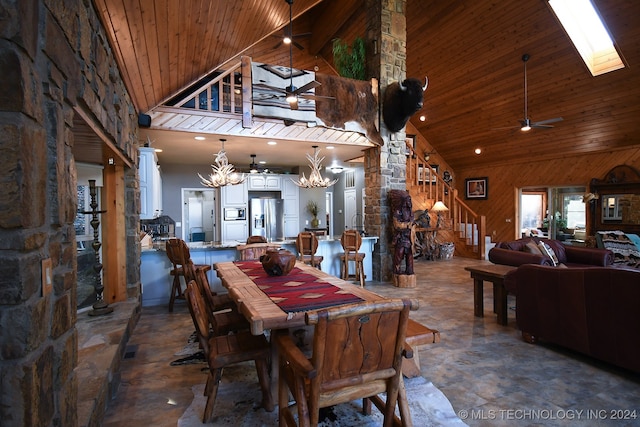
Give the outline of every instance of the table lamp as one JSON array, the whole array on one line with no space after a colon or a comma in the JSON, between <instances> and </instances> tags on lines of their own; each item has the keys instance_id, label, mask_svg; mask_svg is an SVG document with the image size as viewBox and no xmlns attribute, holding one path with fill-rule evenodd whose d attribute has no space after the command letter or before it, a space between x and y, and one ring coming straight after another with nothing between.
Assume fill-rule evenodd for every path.
<instances>
[{"instance_id":1,"label":"table lamp","mask_svg":"<svg viewBox=\"0 0 640 427\"><path fill-rule=\"evenodd\" d=\"M436 228L440 228L443 222L442 213L449 210L446 206L442 201L438 201L432 206L431 211L438 213L437 214L437 219Z\"/></svg>"}]
</instances>

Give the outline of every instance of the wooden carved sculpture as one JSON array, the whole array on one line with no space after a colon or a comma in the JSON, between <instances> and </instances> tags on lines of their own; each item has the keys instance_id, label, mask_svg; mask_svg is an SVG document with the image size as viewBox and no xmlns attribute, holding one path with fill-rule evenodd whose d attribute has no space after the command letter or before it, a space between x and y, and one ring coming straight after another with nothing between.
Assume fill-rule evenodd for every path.
<instances>
[{"instance_id":1,"label":"wooden carved sculpture","mask_svg":"<svg viewBox=\"0 0 640 427\"><path fill-rule=\"evenodd\" d=\"M413 237L414 217L412 207L412 201L408 192L403 190L391 190L389 193L391 204L393 219L393 230L392 243L394 247L393 266L393 271L395 275L414 275L413 264ZM405 268L403 273L401 265L404 258L405 264Z\"/></svg>"}]
</instances>

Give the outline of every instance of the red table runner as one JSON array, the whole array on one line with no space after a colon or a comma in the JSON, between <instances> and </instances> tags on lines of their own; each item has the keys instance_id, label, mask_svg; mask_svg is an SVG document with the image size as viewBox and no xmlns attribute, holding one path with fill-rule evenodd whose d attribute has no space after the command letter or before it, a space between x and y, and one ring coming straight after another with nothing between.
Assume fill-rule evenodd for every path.
<instances>
[{"instance_id":1,"label":"red table runner","mask_svg":"<svg viewBox=\"0 0 640 427\"><path fill-rule=\"evenodd\" d=\"M303 271L296 266L287 276L269 276L264 270L261 263L257 261L236 261L235 263L241 271L247 275L278 307L287 313L314 310L338 305L361 302L363 299L332 284Z\"/></svg>"}]
</instances>

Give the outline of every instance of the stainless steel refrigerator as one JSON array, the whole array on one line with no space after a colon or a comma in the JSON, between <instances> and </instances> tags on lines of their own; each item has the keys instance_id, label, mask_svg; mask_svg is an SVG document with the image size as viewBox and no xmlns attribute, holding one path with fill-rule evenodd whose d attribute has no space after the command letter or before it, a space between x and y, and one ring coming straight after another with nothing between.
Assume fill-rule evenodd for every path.
<instances>
[{"instance_id":1,"label":"stainless steel refrigerator","mask_svg":"<svg viewBox=\"0 0 640 427\"><path fill-rule=\"evenodd\" d=\"M250 235L259 235L264 236L270 242L275 241L284 240L284 200L273 198L254 198L250 200L249 210L250 218Z\"/></svg>"}]
</instances>

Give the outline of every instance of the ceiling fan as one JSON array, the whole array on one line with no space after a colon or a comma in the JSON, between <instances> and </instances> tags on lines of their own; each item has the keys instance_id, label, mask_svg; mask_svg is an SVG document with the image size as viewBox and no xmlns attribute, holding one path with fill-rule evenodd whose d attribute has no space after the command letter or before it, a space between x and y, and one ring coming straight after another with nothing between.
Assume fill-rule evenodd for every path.
<instances>
[{"instance_id":1,"label":"ceiling fan","mask_svg":"<svg viewBox=\"0 0 640 427\"><path fill-rule=\"evenodd\" d=\"M311 81L298 88L293 83L294 72L293 65L293 57L292 44L289 44L289 57L290 61L289 74L289 78L290 82L288 86L284 88L280 88L266 85L262 85L266 88L279 93L258 99L256 100L263 101L270 98L280 97L284 96L291 109L296 111L298 108L298 102L299 98L314 100L321 99L335 99L332 97L316 95L313 93L306 93L309 91L321 85L322 84L314 80ZM284 0L289 6L289 34L292 34L292 8L293 0Z\"/></svg>"},{"instance_id":2,"label":"ceiling fan","mask_svg":"<svg viewBox=\"0 0 640 427\"><path fill-rule=\"evenodd\" d=\"M521 125L520 130L523 131L528 131L533 128L554 128L549 124L557 122L564 120L562 117L558 117L541 121L534 122L529 119L528 112L528 102L527 69L527 62L530 58L530 54L525 54L521 57L524 64L524 119L520 121Z\"/></svg>"},{"instance_id":3,"label":"ceiling fan","mask_svg":"<svg viewBox=\"0 0 640 427\"><path fill-rule=\"evenodd\" d=\"M283 44L287 45L292 44L300 50L304 50L304 46L303 46L295 40L305 37L309 37L311 34L310 32L297 34L292 34L290 27L284 27L282 36L273 35L281 40L272 48L277 49Z\"/></svg>"}]
</instances>

